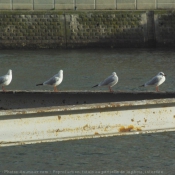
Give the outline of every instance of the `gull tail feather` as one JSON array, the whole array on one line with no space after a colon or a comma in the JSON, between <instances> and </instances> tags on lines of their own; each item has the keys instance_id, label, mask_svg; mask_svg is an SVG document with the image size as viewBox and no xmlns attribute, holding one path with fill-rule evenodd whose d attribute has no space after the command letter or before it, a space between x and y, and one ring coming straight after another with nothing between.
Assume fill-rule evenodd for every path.
<instances>
[{"instance_id":1,"label":"gull tail feather","mask_svg":"<svg viewBox=\"0 0 175 175\"><path fill-rule=\"evenodd\" d=\"M144 85L138 86L140 87L144 87L146 85L142 84Z\"/></svg>"},{"instance_id":2,"label":"gull tail feather","mask_svg":"<svg viewBox=\"0 0 175 175\"><path fill-rule=\"evenodd\" d=\"M92 87L93 88L98 86L98 85L98 84Z\"/></svg>"},{"instance_id":3,"label":"gull tail feather","mask_svg":"<svg viewBox=\"0 0 175 175\"><path fill-rule=\"evenodd\" d=\"M36 84L36 86L39 86L44 84L42 83L40 84Z\"/></svg>"}]
</instances>

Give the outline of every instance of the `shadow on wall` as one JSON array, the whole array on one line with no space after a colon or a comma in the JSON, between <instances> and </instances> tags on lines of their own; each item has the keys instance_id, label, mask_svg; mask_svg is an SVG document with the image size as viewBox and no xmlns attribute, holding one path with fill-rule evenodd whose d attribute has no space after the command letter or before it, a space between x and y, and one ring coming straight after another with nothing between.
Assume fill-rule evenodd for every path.
<instances>
[{"instance_id":1,"label":"shadow on wall","mask_svg":"<svg viewBox=\"0 0 175 175\"><path fill-rule=\"evenodd\" d=\"M174 11L159 11L154 14L155 21L155 27L156 43L157 47L174 47L175 45L175 13Z\"/></svg>"},{"instance_id":2,"label":"shadow on wall","mask_svg":"<svg viewBox=\"0 0 175 175\"><path fill-rule=\"evenodd\" d=\"M44 11L40 12L29 12L18 13L11 11L13 12L0 12L0 48L30 48L34 49L39 48L78 48L103 47L107 48L130 47L146 47L167 46L169 47L174 46L174 41L175 13L172 11L146 11L110 11L88 12L70 11L67 13L53 11L53 12Z\"/></svg>"},{"instance_id":3,"label":"shadow on wall","mask_svg":"<svg viewBox=\"0 0 175 175\"><path fill-rule=\"evenodd\" d=\"M103 12L105 13L99 12L100 13L82 13L78 15L70 15L70 19L67 20L70 21L70 25L67 37L67 46L72 48L77 47L107 47L111 48L120 47L142 47L147 46L147 39L148 41L147 32L147 18L145 12ZM68 14L66 18L69 18Z\"/></svg>"},{"instance_id":4,"label":"shadow on wall","mask_svg":"<svg viewBox=\"0 0 175 175\"><path fill-rule=\"evenodd\" d=\"M157 47L175 47L175 30L174 32L175 25L175 12L173 11L123 11L117 11L111 12L101 12L85 13L70 15L70 29L67 35L67 47L105 47L114 48L123 47L148 47L152 48Z\"/></svg>"}]
</instances>

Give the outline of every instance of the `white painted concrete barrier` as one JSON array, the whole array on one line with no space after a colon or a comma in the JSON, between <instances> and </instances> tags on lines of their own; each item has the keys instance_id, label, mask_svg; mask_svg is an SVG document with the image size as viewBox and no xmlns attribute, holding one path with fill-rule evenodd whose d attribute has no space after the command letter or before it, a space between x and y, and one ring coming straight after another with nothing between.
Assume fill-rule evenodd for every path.
<instances>
[{"instance_id":1,"label":"white painted concrete barrier","mask_svg":"<svg viewBox=\"0 0 175 175\"><path fill-rule=\"evenodd\" d=\"M144 100L130 101L112 102L85 104L70 105L46 107L30 108L6 110L0 110L0 146L5 146L26 144L35 143L59 141L65 140L90 138L101 137L130 134L162 132L173 131L175 130L175 98L167 98L163 99L158 99Z\"/></svg>"}]
</instances>

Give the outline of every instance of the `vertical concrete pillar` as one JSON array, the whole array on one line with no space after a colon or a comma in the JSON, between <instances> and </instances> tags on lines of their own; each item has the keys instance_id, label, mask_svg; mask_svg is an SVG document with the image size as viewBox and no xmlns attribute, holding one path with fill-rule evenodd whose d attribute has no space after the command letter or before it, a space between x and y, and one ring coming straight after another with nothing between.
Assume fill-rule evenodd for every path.
<instances>
[{"instance_id":1,"label":"vertical concrete pillar","mask_svg":"<svg viewBox=\"0 0 175 175\"><path fill-rule=\"evenodd\" d=\"M155 28L154 15L154 11L148 11L146 12L147 18L147 42L149 47L153 47L156 46L155 30Z\"/></svg>"}]
</instances>

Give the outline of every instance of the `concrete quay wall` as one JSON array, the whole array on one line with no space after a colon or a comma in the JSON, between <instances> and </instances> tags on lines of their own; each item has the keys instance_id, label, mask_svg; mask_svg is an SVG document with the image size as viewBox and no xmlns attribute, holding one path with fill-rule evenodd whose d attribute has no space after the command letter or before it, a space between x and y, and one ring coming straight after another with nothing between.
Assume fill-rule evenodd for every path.
<instances>
[{"instance_id":1,"label":"concrete quay wall","mask_svg":"<svg viewBox=\"0 0 175 175\"><path fill-rule=\"evenodd\" d=\"M143 10L148 9L146 10L174 9L175 7L175 0L0 0L0 10L72 10L76 9L81 10Z\"/></svg>"},{"instance_id":2,"label":"concrete quay wall","mask_svg":"<svg viewBox=\"0 0 175 175\"><path fill-rule=\"evenodd\" d=\"M175 25L175 12L166 10L158 11L120 11L116 10L84 11L63 11L49 10L35 11L7 10L5 11L0 11L0 49L26 48L70 48L93 47L107 47L111 48L124 47L166 47L164 46L175 47L175 33L174 29Z\"/></svg>"}]
</instances>

